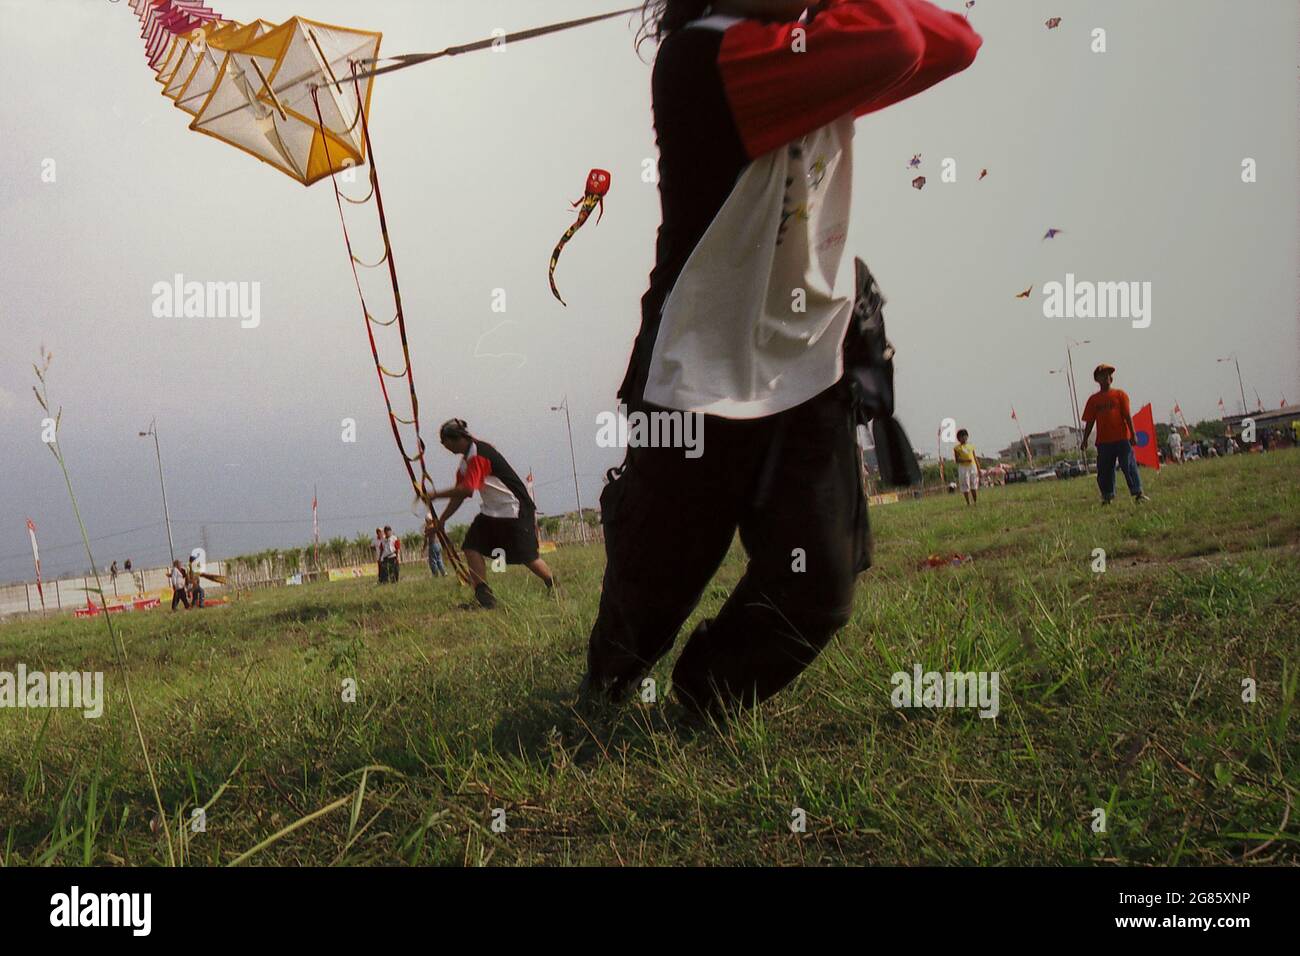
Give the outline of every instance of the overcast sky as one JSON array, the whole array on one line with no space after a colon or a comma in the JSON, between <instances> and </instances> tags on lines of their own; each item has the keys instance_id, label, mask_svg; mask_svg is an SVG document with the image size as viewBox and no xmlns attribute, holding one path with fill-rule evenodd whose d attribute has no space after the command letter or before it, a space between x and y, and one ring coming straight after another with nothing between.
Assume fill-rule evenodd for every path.
<instances>
[{"instance_id":1,"label":"overcast sky","mask_svg":"<svg viewBox=\"0 0 1300 956\"><path fill-rule=\"evenodd\" d=\"M919 97L857 122L850 253L869 261L889 300L886 324L896 345L900 416L918 448L932 451L939 420L954 416L985 454L1014 440L1013 403L1027 432L1070 421L1063 366L1066 336L1091 340L1075 354L1083 390L1098 360L1118 366L1117 384L1164 420L1176 399L1191 420L1239 409L1236 373L1216 357L1239 355L1249 403L1298 402L1296 4L1290 0L980 0L971 16L985 43L973 68ZM42 343L54 353L51 393L64 410L60 436L100 565L128 557L151 565L167 558L153 446L136 435L157 417L178 552L196 546L205 524L212 556L309 541L312 487L318 484L323 537L360 532L382 521L414 528L408 483L387 425L328 183L306 188L231 147L187 130L188 119L159 94L126 0L0 0L0 581L32 577L24 519L38 523L46 574L85 567L66 491L41 437L30 366ZM436 443L436 423L455 414L536 479L543 512L574 507L564 416L548 409L569 395L582 499L591 506L619 450L597 448L595 415L611 408L636 328L659 219L655 186L641 182L642 161L654 155L647 62L637 59L627 18L510 47L426 64L375 81L372 126L434 472L446 481L455 463ZM629 0L216 0L226 18L280 20L293 15L384 32L383 53L417 52L630 4ZM1153 314L1149 329L1120 320L1044 319L1039 289L1069 272L1089 281L1151 281ZM154 319L151 287L173 277L261 283L261 326L243 330L236 319ZM557 274L568 309L552 300L544 273L591 166L614 174L603 222L589 224L567 248ZM378 234L358 220L358 255L377 259ZM907 161L919 151L927 186L915 191ZM1241 182L1243 158L1258 161L1258 183ZM943 158L957 159L957 183L941 182ZM341 419L357 420L357 442L341 442ZM1107 53L1090 51L1094 27L1106 28ZM507 290L507 312L491 311L496 288ZM56 182L41 182L47 159L55 160Z\"/></svg>"}]
</instances>

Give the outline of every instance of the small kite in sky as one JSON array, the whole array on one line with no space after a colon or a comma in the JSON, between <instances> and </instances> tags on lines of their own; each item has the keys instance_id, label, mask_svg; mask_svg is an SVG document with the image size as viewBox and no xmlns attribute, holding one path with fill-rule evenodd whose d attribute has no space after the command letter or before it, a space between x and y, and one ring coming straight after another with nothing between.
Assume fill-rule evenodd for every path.
<instances>
[{"instance_id":1,"label":"small kite in sky","mask_svg":"<svg viewBox=\"0 0 1300 956\"><path fill-rule=\"evenodd\" d=\"M908 164L908 169L915 169L920 167L921 163L921 154L918 153L914 155Z\"/></svg>"},{"instance_id":2,"label":"small kite in sky","mask_svg":"<svg viewBox=\"0 0 1300 956\"><path fill-rule=\"evenodd\" d=\"M555 247L550 261L549 276L550 288L556 298L563 305L567 305L559 293L554 280L554 274L561 252L573 236L587 221L592 210L599 207L597 224L603 216L603 200L611 185L611 174L606 170L595 168L590 171L582 199L572 203L575 208L580 207L577 219L563 235Z\"/></svg>"},{"instance_id":3,"label":"small kite in sky","mask_svg":"<svg viewBox=\"0 0 1300 956\"><path fill-rule=\"evenodd\" d=\"M925 186L927 179L923 176L919 176L912 180L912 185L915 189L920 190Z\"/></svg>"},{"instance_id":4,"label":"small kite in sky","mask_svg":"<svg viewBox=\"0 0 1300 956\"><path fill-rule=\"evenodd\" d=\"M1030 287L1015 296L1018 299L1025 299L1029 298L1033 288L1032 284Z\"/></svg>"},{"instance_id":5,"label":"small kite in sky","mask_svg":"<svg viewBox=\"0 0 1300 956\"><path fill-rule=\"evenodd\" d=\"M1059 234L1063 233L1063 230L1056 228L1049 228L1043 237L1044 240L1053 239Z\"/></svg>"},{"instance_id":6,"label":"small kite in sky","mask_svg":"<svg viewBox=\"0 0 1300 956\"><path fill-rule=\"evenodd\" d=\"M987 168L983 168L980 173L978 180L981 181L989 174Z\"/></svg>"},{"instance_id":7,"label":"small kite in sky","mask_svg":"<svg viewBox=\"0 0 1300 956\"><path fill-rule=\"evenodd\" d=\"M1062 17L1052 17L1045 21L1045 25L1049 30L1059 27Z\"/></svg>"}]
</instances>

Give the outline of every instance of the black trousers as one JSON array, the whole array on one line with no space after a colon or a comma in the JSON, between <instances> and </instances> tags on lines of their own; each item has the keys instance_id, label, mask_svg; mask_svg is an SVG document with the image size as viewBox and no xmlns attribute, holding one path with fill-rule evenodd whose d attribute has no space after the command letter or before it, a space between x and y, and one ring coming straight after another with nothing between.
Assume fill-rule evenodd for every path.
<instances>
[{"instance_id":1,"label":"black trousers","mask_svg":"<svg viewBox=\"0 0 1300 956\"><path fill-rule=\"evenodd\" d=\"M630 448L621 473L600 495L607 559L599 613L588 646L588 685L615 700L629 692L670 648L726 554L738 529L748 560L745 574L715 619L701 623L688 640L673 670L674 695L697 711L727 710L760 702L783 688L809 665L851 614L855 576L870 565L870 541L855 424L847 399L837 386L790 410L762 419L734 420L705 415L703 455L692 460L679 448Z\"/></svg>"},{"instance_id":2,"label":"black trousers","mask_svg":"<svg viewBox=\"0 0 1300 956\"><path fill-rule=\"evenodd\" d=\"M176 609L178 603L182 604L185 608L189 609L190 603L184 588L174 588L171 606L172 611Z\"/></svg>"}]
</instances>

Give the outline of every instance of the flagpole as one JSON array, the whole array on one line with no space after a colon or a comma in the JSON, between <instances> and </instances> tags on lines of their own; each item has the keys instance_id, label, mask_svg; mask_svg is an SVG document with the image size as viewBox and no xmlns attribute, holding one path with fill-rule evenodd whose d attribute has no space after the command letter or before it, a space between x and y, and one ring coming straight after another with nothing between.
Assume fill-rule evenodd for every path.
<instances>
[{"instance_id":1,"label":"flagpole","mask_svg":"<svg viewBox=\"0 0 1300 956\"><path fill-rule=\"evenodd\" d=\"M319 571L319 533L317 515L317 487L314 483L313 490L313 494L312 513L314 544L313 560L315 565L314 570Z\"/></svg>"},{"instance_id":2,"label":"flagpole","mask_svg":"<svg viewBox=\"0 0 1300 956\"><path fill-rule=\"evenodd\" d=\"M1080 346L1090 344L1090 340L1075 341L1067 337L1067 355L1068 377L1075 420L1076 433L1079 437L1079 448L1086 466L1088 460L1086 448L1083 447L1081 438L1082 434L1081 407L1078 400L1077 384L1073 367L1071 345Z\"/></svg>"},{"instance_id":3,"label":"flagpole","mask_svg":"<svg viewBox=\"0 0 1300 956\"><path fill-rule=\"evenodd\" d=\"M160 481L169 549L170 560L174 565L175 557L173 540L161 458L158 433L155 419L151 422L147 431L138 432L139 437L153 437L155 442L155 449Z\"/></svg>"},{"instance_id":4,"label":"flagpole","mask_svg":"<svg viewBox=\"0 0 1300 956\"><path fill-rule=\"evenodd\" d=\"M1032 453L1026 438L1021 427L1013 405L1011 419L1016 422L1018 431L1022 440L1022 444L1025 450L1028 463L1031 469L1033 465Z\"/></svg>"},{"instance_id":5,"label":"flagpole","mask_svg":"<svg viewBox=\"0 0 1300 956\"><path fill-rule=\"evenodd\" d=\"M1243 416L1248 415L1249 412L1244 393L1244 384L1237 355L1234 351L1229 356L1216 359L1217 362L1225 362L1231 359L1235 366L1239 383L1239 390L1242 404Z\"/></svg>"},{"instance_id":6,"label":"flagpole","mask_svg":"<svg viewBox=\"0 0 1300 956\"><path fill-rule=\"evenodd\" d=\"M27 526L32 548L36 577L36 582L41 604L42 616L44 616L46 610L43 592L40 567L39 554L36 538L36 531L34 523L28 517Z\"/></svg>"},{"instance_id":7,"label":"flagpole","mask_svg":"<svg viewBox=\"0 0 1300 956\"><path fill-rule=\"evenodd\" d=\"M571 462L575 491L575 500L577 504L580 538L584 545L587 541L584 516L581 503L573 441L569 408L566 394L559 405L550 407L552 411L564 410L571 457Z\"/></svg>"}]
</instances>

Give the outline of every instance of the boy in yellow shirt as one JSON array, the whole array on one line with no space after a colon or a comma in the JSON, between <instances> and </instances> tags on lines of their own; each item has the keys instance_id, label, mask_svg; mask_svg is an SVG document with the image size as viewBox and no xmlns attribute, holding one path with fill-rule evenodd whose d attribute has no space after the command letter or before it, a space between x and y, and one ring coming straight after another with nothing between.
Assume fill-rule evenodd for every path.
<instances>
[{"instance_id":1,"label":"boy in yellow shirt","mask_svg":"<svg viewBox=\"0 0 1300 956\"><path fill-rule=\"evenodd\" d=\"M958 444L954 448L953 452L958 474L958 485L968 505L975 505L977 501L977 492L980 481L980 473L975 448L968 442L969 432L965 429L960 429L957 433Z\"/></svg>"}]
</instances>

